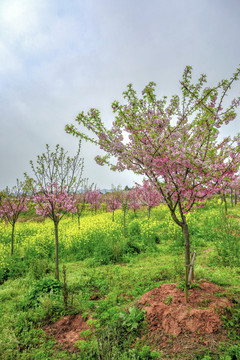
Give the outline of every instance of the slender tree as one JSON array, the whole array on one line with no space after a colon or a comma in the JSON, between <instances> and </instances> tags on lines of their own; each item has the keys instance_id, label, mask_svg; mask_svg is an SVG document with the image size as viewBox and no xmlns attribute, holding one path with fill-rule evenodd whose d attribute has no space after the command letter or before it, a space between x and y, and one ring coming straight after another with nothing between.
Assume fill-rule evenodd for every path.
<instances>
[{"instance_id":1,"label":"slender tree","mask_svg":"<svg viewBox=\"0 0 240 360\"><path fill-rule=\"evenodd\" d=\"M162 199L162 197L160 193L151 182L144 180L142 186L138 185L137 184L136 190L139 199L142 205L143 205L147 206L148 210L147 216L149 220L151 211L152 208L159 205Z\"/></svg>"},{"instance_id":2,"label":"slender tree","mask_svg":"<svg viewBox=\"0 0 240 360\"><path fill-rule=\"evenodd\" d=\"M66 125L67 132L93 142L107 153L103 156L97 156L96 160L100 165L108 164L112 170L122 171L127 169L147 177L159 191L168 207L173 221L182 228L185 244L185 254L186 280L188 276L190 261L190 240L186 214L199 206L203 206L207 198L216 193L232 179L239 166L240 134L232 138L228 137L220 141L218 137L220 128L236 118L236 107L240 105L240 98L234 100L227 108L223 109L223 100L234 82L239 79L240 67L229 80L223 80L213 87L204 87L206 80L206 75L201 75L196 84L192 83L192 67L186 66L181 82L180 80L182 96L174 95L167 104L167 96L158 101L155 91L155 83L150 82L143 91L143 97L139 99L131 84L123 95L127 103L122 105L117 101L113 101L112 108L115 115L115 119L110 130L106 128L100 117L100 112L95 109L91 109L88 114L80 113L76 119L77 124L80 124L95 134L94 139L80 131L73 125ZM112 157L116 159L115 163L110 162ZM187 279L185 288L187 297Z\"/></svg>"},{"instance_id":3,"label":"slender tree","mask_svg":"<svg viewBox=\"0 0 240 360\"><path fill-rule=\"evenodd\" d=\"M89 190L86 194L86 202L88 202L89 203L92 210L93 211L94 211L96 215L97 211L97 208L98 210L101 206L101 199L102 199L100 190L99 189L95 189L93 190Z\"/></svg>"},{"instance_id":4,"label":"slender tree","mask_svg":"<svg viewBox=\"0 0 240 360\"><path fill-rule=\"evenodd\" d=\"M81 141L79 141L78 149L76 155L72 157L68 156L68 152L63 149L58 143L56 146L55 151L51 151L48 143L46 146L46 152L41 155L37 155L36 166L31 159L30 163L34 177L35 182L42 188L46 188L48 184L52 184L57 183L60 187L69 193L73 192L77 192L84 181L82 177L84 165L84 159L80 157ZM26 173L25 175L26 179L28 180L30 185L32 180Z\"/></svg>"},{"instance_id":5,"label":"slender tree","mask_svg":"<svg viewBox=\"0 0 240 360\"><path fill-rule=\"evenodd\" d=\"M138 191L137 191L136 187L134 187L130 190L129 191L129 209L133 210L134 214L135 218L136 216L136 211L141 208L141 203L139 197Z\"/></svg>"},{"instance_id":6,"label":"slender tree","mask_svg":"<svg viewBox=\"0 0 240 360\"><path fill-rule=\"evenodd\" d=\"M11 256L14 252L14 246L15 226L17 221L21 213L28 210L28 205L27 207L28 199L27 195L24 191L24 184L17 179L17 185L11 189L7 188L6 190L2 192L0 202L0 216L4 221L12 226L11 239Z\"/></svg>"},{"instance_id":7,"label":"slender tree","mask_svg":"<svg viewBox=\"0 0 240 360\"><path fill-rule=\"evenodd\" d=\"M44 217L48 217L54 222L55 236L55 278L59 280L59 247L58 230L59 222L65 214L70 212L72 213L76 211L75 201L76 203L75 195L83 181L82 176L84 162L80 155L81 142L79 142L78 150L74 157L67 156L67 152L57 144L55 151L50 151L50 147L46 144L46 152L37 157L36 165L34 165L33 161L30 162L34 176L35 181L33 200L36 204L35 208L37 213L38 214ZM30 185L34 183L26 173L25 176L28 181Z\"/></svg>"},{"instance_id":8,"label":"slender tree","mask_svg":"<svg viewBox=\"0 0 240 360\"><path fill-rule=\"evenodd\" d=\"M76 211L78 222L78 227L80 230L80 219L85 210L87 201L87 194L89 190L92 186L90 187L89 188L87 179L85 180L84 181L82 187L81 192L77 194L75 194L75 201L76 199L75 205L77 210Z\"/></svg>"},{"instance_id":9,"label":"slender tree","mask_svg":"<svg viewBox=\"0 0 240 360\"><path fill-rule=\"evenodd\" d=\"M36 203L35 209L37 214L43 217L48 217L52 220L54 224L55 236L55 278L59 281L59 237L58 226L60 221L66 213L75 213L77 210L75 204L76 200L74 194L69 194L66 190L66 186L61 186L56 183L50 183L38 190L38 191L33 197L33 202Z\"/></svg>"},{"instance_id":10,"label":"slender tree","mask_svg":"<svg viewBox=\"0 0 240 360\"><path fill-rule=\"evenodd\" d=\"M121 194L119 190L112 189L114 190L112 192L105 195L105 201L107 206L107 210L111 212L112 212L112 221L114 221L114 216L115 210L120 209L122 205L121 202Z\"/></svg>"},{"instance_id":11,"label":"slender tree","mask_svg":"<svg viewBox=\"0 0 240 360\"><path fill-rule=\"evenodd\" d=\"M230 184L232 190L234 194L234 204L237 205L237 203L240 191L240 175L237 175L235 179L231 182L231 186Z\"/></svg>"}]
</instances>

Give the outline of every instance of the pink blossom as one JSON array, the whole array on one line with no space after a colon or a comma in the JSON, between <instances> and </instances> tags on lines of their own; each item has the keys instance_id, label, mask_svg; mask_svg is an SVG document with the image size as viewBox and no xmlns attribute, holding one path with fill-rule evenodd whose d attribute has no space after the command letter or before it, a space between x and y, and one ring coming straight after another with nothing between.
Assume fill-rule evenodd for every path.
<instances>
[{"instance_id":1,"label":"pink blossom","mask_svg":"<svg viewBox=\"0 0 240 360\"><path fill-rule=\"evenodd\" d=\"M75 213L77 209L75 205L76 200L73 194L68 194L66 191L66 187L62 187L56 183L48 183L46 188L40 188L39 192L33 196L33 202L36 203L35 208L37 214L43 217L48 217L57 222L67 213Z\"/></svg>"},{"instance_id":2,"label":"pink blossom","mask_svg":"<svg viewBox=\"0 0 240 360\"><path fill-rule=\"evenodd\" d=\"M0 204L0 218L12 224L17 221L18 218L20 214L21 213L28 210L27 203L28 198L26 196L22 195L16 197L14 196L10 196L10 195L5 198L4 198Z\"/></svg>"},{"instance_id":3,"label":"pink blossom","mask_svg":"<svg viewBox=\"0 0 240 360\"><path fill-rule=\"evenodd\" d=\"M96 190L89 190L86 194L86 202L90 203L91 209L94 209L96 212L101 206L101 194L99 189L94 189Z\"/></svg>"}]
</instances>

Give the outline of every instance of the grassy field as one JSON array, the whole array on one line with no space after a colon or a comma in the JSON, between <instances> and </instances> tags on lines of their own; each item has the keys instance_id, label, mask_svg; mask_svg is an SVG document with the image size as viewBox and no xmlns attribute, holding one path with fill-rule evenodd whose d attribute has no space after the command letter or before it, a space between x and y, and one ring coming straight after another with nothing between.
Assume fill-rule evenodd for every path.
<instances>
[{"instance_id":1,"label":"grassy field","mask_svg":"<svg viewBox=\"0 0 240 360\"><path fill-rule=\"evenodd\" d=\"M11 227L0 222L0 317L0 359L101 359L105 360L150 359L174 359L172 355L158 348L157 344L143 336L148 330L144 312L136 305L143 294L165 283L177 283L181 285L184 279L184 246L181 231L172 221L165 205L152 209L150 221L147 217L147 208L137 212L137 216L128 210L126 222L126 238L123 237L123 216L121 210L116 211L114 223L111 213L85 214L82 218L79 230L76 217L66 216L59 225L59 250L61 277L60 282L54 281L54 226L50 220L38 221L25 213L16 225L15 252L14 256L10 257L10 247ZM240 308L239 304L240 292L240 205L229 208L228 217L224 216L220 200L213 200L205 207L187 216L190 229L192 250L196 250L197 257L194 271L196 284L202 280L212 282L225 288L233 294L236 304L230 315L222 314L223 326L226 330L227 339L224 343L219 342L217 350L212 351L206 346L199 347L194 355L187 353L184 348L174 355L175 359L219 359L223 360L240 359L239 332ZM88 323L89 329L82 333L82 339L75 344L75 351L68 349L57 342L46 330L47 326L68 315L80 314Z\"/></svg>"}]
</instances>

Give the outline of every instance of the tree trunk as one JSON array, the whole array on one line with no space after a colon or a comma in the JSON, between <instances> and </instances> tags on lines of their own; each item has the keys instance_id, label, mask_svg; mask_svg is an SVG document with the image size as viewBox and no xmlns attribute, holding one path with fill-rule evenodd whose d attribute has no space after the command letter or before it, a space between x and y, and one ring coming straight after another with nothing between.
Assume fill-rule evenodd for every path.
<instances>
[{"instance_id":1,"label":"tree trunk","mask_svg":"<svg viewBox=\"0 0 240 360\"><path fill-rule=\"evenodd\" d=\"M78 216L78 230L80 230L80 216Z\"/></svg>"},{"instance_id":2,"label":"tree trunk","mask_svg":"<svg viewBox=\"0 0 240 360\"><path fill-rule=\"evenodd\" d=\"M126 226L126 209L127 211L126 206L124 206L123 209L123 235L125 239L126 235L126 230L125 232L126 228L125 230Z\"/></svg>"},{"instance_id":3,"label":"tree trunk","mask_svg":"<svg viewBox=\"0 0 240 360\"><path fill-rule=\"evenodd\" d=\"M233 197L233 189L231 187L231 204L233 208L233 202L234 204Z\"/></svg>"},{"instance_id":4,"label":"tree trunk","mask_svg":"<svg viewBox=\"0 0 240 360\"><path fill-rule=\"evenodd\" d=\"M225 209L225 215L227 215L227 202L225 193L223 193L223 198Z\"/></svg>"},{"instance_id":5,"label":"tree trunk","mask_svg":"<svg viewBox=\"0 0 240 360\"><path fill-rule=\"evenodd\" d=\"M114 210L112 216L112 220L114 223Z\"/></svg>"},{"instance_id":6,"label":"tree trunk","mask_svg":"<svg viewBox=\"0 0 240 360\"><path fill-rule=\"evenodd\" d=\"M184 222L182 228L184 238L185 250L185 301L187 304L188 288L188 280L190 261L190 242L188 225L187 225L185 217L184 218Z\"/></svg>"},{"instance_id":7,"label":"tree trunk","mask_svg":"<svg viewBox=\"0 0 240 360\"><path fill-rule=\"evenodd\" d=\"M54 222L55 230L55 279L59 280L59 264L58 247L58 222Z\"/></svg>"},{"instance_id":8,"label":"tree trunk","mask_svg":"<svg viewBox=\"0 0 240 360\"><path fill-rule=\"evenodd\" d=\"M183 229L182 227L183 232L185 248L185 266L188 267L189 267L190 263L190 242L189 231L187 223L185 222L183 225Z\"/></svg>"},{"instance_id":9,"label":"tree trunk","mask_svg":"<svg viewBox=\"0 0 240 360\"><path fill-rule=\"evenodd\" d=\"M11 257L13 255L14 249L14 236L15 226L15 222L13 222L12 227L11 242Z\"/></svg>"},{"instance_id":10,"label":"tree trunk","mask_svg":"<svg viewBox=\"0 0 240 360\"><path fill-rule=\"evenodd\" d=\"M183 235L184 239L185 251L185 301L187 304L188 288L188 279L190 263L190 240L189 231L185 215L184 215L180 201L178 205L179 206L179 210L181 215L181 221L178 219L174 211L170 208L172 218L176 224L182 228Z\"/></svg>"},{"instance_id":11,"label":"tree trunk","mask_svg":"<svg viewBox=\"0 0 240 360\"><path fill-rule=\"evenodd\" d=\"M150 205L148 208L148 215L147 213L148 219L150 219L151 207Z\"/></svg>"},{"instance_id":12,"label":"tree trunk","mask_svg":"<svg viewBox=\"0 0 240 360\"><path fill-rule=\"evenodd\" d=\"M193 252L193 253L191 262L189 268L188 284L190 284L194 278L194 262L196 258L196 251Z\"/></svg>"}]
</instances>

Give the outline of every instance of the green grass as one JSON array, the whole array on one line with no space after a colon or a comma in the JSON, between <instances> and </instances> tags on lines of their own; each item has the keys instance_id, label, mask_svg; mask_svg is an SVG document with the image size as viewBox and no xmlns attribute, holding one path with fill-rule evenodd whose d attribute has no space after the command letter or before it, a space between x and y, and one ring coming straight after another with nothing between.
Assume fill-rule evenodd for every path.
<instances>
[{"instance_id":1,"label":"green grass","mask_svg":"<svg viewBox=\"0 0 240 360\"><path fill-rule=\"evenodd\" d=\"M76 223L76 219L68 218L62 224L60 259L60 281L63 282L62 267L66 265L67 273L68 307L65 306L62 292L44 291L41 287L45 279L54 278L54 259L52 251L51 223L46 221L41 224L29 221L17 224L17 248L15 258L0 253L1 265L5 273L0 290L0 314L1 318L0 331L0 359L99 359L96 351L99 340L105 353L103 360L123 359L160 359L164 357L148 344L141 342L139 335L145 328L145 323L135 308L136 303L144 293L164 283L181 282L184 278L184 250L182 234L179 228L172 223L166 208L162 207L152 210L150 223L146 220L146 211L139 212L136 219L130 211L127 218L127 240L122 237L122 213L118 210L113 230L106 227L105 233L99 237L99 229L95 230L93 225L89 228L89 232L82 232L83 237L78 239L77 232L73 233L74 242L72 242L69 230ZM198 252L194 271L196 281L204 279L225 287L237 296L240 296L240 267L238 253L229 253L229 243L225 244L222 240L227 233L235 251L239 243L239 238L234 235L239 223L240 207L229 208L229 214L236 216L228 218L231 222L230 228L235 230L229 234L229 225L216 214L221 214L220 204L213 200L206 207L191 214L188 219L191 235L192 248ZM45 333L42 329L44 325L53 322L65 315L79 313L86 318L90 315L97 321L98 329L97 333L84 343L78 345L82 350L75 355L64 350L52 339L47 338ZM218 354L208 354L196 355L196 359L219 359L223 360L240 359L237 348L233 348L235 339L230 339L235 330L231 328L228 348L221 347ZM0 229L1 240L5 250L10 246L10 229L3 226ZM82 219L82 225L100 221L104 214L93 216L89 214ZM34 289L38 289L38 305L30 306L30 297ZM89 299L97 292L99 300L95 301ZM128 342L122 334L129 331ZM89 250L80 249L78 241ZM221 230L218 237L215 230L216 226ZM69 243L64 244L65 233ZM135 252L133 245L140 250ZM111 219L111 213L105 216ZM77 251L82 254L80 260ZM40 244L45 248L43 252ZM37 235L39 242L35 241Z\"/></svg>"}]
</instances>

